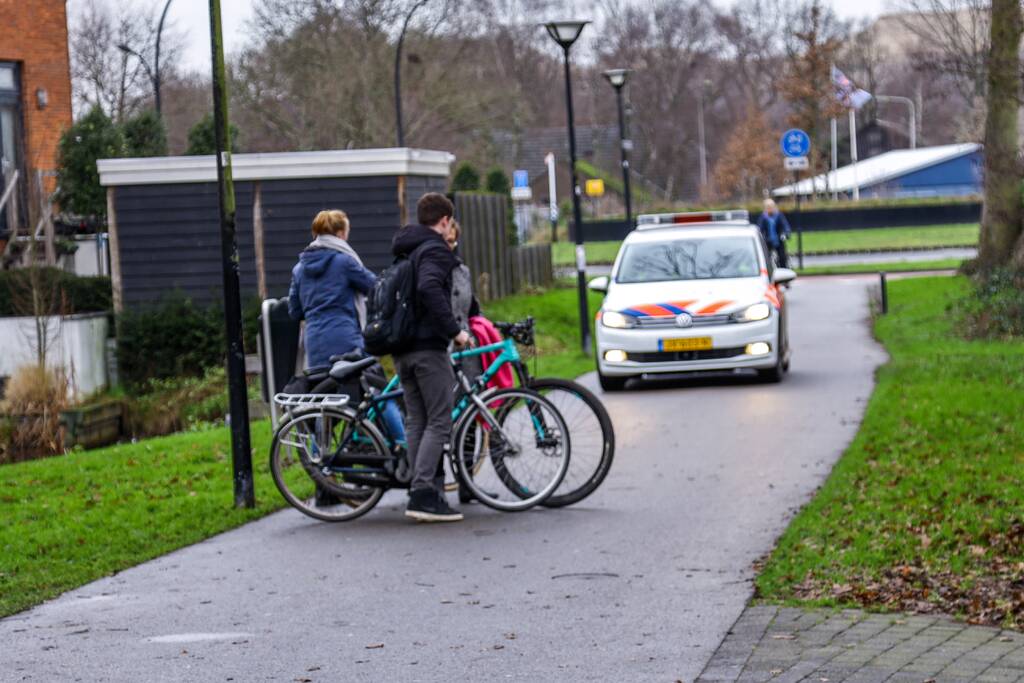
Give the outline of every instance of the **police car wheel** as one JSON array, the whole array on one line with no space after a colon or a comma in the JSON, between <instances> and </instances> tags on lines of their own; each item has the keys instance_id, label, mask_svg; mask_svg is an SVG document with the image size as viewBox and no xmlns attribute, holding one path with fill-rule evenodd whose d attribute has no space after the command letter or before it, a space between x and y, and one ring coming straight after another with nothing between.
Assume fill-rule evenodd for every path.
<instances>
[{"instance_id":1,"label":"police car wheel","mask_svg":"<svg viewBox=\"0 0 1024 683\"><path fill-rule=\"evenodd\" d=\"M624 389L629 377L608 376L598 372L599 383L603 391L610 392L621 391Z\"/></svg>"}]
</instances>

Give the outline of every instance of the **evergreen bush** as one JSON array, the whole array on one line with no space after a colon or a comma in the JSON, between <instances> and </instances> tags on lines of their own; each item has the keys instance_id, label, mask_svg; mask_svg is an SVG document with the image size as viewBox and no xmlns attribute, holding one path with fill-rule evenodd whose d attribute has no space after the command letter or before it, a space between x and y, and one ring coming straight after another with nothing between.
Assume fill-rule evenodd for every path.
<instances>
[{"instance_id":1,"label":"evergreen bush","mask_svg":"<svg viewBox=\"0 0 1024 683\"><path fill-rule=\"evenodd\" d=\"M168 147L166 129L160 116L154 110L146 110L124 122L122 128L125 146L125 152L128 157L155 157L168 155Z\"/></svg>"},{"instance_id":2,"label":"evergreen bush","mask_svg":"<svg viewBox=\"0 0 1024 683\"><path fill-rule=\"evenodd\" d=\"M64 211L84 217L106 217L106 194L99 181L99 175L96 163L98 159L122 157L124 153L124 139L121 129L96 105L62 134L58 144L56 201Z\"/></svg>"},{"instance_id":3,"label":"evergreen bush","mask_svg":"<svg viewBox=\"0 0 1024 683\"><path fill-rule=\"evenodd\" d=\"M200 155L211 155L216 153L215 122L212 112L207 114L195 124L191 128L188 133L188 145L185 155L191 156ZM229 124L229 150L234 153L238 151L237 141L239 133L238 128L233 124Z\"/></svg>"},{"instance_id":4,"label":"evergreen bush","mask_svg":"<svg viewBox=\"0 0 1024 683\"><path fill-rule=\"evenodd\" d=\"M118 320L118 362L120 377L129 388L137 388L154 379L203 376L208 369L224 366L226 349L223 307L219 304L200 305L179 292L171 294L155 305L123 311ZM254 298L243 307L243 334L247 353L255 351L258 326L259 302Z\"/></svg>"},{"instance_id":5,"label":"evergreen bush","mask_svg":"<svg viewBox=\"0 0 1024 683\"><path fill-rule=\"evenodd\" d=\"M470 162L462 162L457 167L453 176L450 187L450 192L469 191L480 191L480 173Z\"/></svg>"}]
</instances>

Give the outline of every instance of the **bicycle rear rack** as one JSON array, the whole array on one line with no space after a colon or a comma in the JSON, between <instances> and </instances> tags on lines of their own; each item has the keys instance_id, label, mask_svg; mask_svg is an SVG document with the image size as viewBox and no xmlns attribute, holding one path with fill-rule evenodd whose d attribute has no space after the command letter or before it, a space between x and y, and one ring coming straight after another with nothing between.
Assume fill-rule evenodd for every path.
<instances>
[{"instance_id":1,"label":"bicycle rear rack","mask_svg":"<svg viewBox=\"0 0 1024 683\"><path fill-rule=\"evenodd\" d=\"M349 395L341 394L294 394L278 393L273 397L274 403L280 406L289 408L304 407L339 408L347 405L350 399Z\"/></svg>"}]
</instances>

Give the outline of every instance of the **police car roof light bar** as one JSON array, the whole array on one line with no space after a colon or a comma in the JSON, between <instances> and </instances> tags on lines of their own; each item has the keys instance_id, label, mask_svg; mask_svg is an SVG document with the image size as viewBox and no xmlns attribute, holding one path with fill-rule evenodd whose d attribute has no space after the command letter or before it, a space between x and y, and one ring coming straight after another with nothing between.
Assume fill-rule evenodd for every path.
<instances>
[{"instance_id":1,"label":"police car roof light bar","mask_svg":"<svg viewBox=\"0 0 1024 683\"><path fill-rule=\"evenodd\" d=\"M658 227L667 227L671 225L690 224L698 223L703 224L725 222L749 222L749 214L747 210L737 209L724 211L671 213L659 214L645 214L637 217L637 229L648 229Z\"/></svg>"}]
</instances>

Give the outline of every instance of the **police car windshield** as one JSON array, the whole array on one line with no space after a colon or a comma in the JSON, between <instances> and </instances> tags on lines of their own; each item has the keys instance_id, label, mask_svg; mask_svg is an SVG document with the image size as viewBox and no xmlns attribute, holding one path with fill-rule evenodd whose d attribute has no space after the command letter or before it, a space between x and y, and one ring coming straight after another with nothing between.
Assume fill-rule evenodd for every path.
<instances>
[{"instance_id":1,"label":"police car windshield","mask_svg":"<svg viewBox=\"0 0 1024 683\"><path fill-rule=\"evenodd\" d=\"M640 242L628 245L623 255L616 278L619 283L636 283L678 280L688 280L757 277L760 271L755 242L752 238L743 236L729 237L693 238L659 242Z\"/></svg>"}]
</instances>

